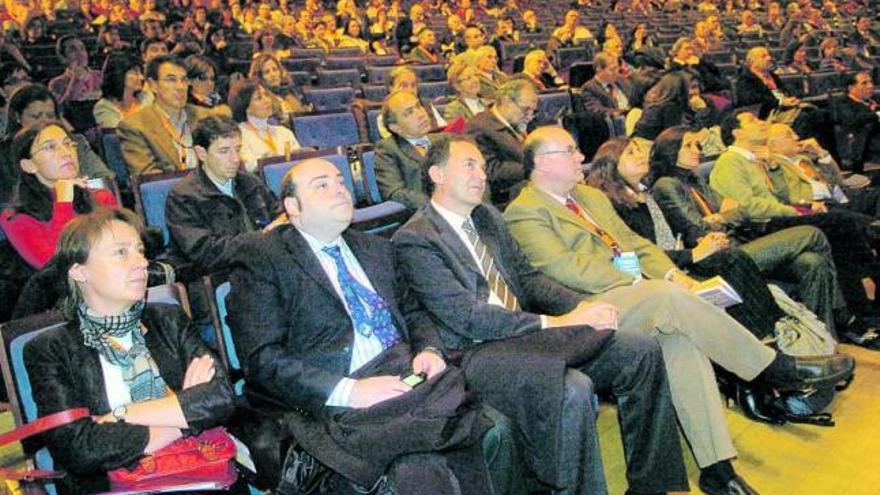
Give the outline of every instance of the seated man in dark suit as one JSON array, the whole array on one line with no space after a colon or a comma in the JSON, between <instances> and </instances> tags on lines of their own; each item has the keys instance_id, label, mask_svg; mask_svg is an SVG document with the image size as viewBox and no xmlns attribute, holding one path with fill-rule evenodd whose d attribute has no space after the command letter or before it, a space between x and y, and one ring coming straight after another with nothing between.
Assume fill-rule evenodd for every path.
<instances>
[{"instance_id":1,"label":"seated man in dark suit","mask_svg":"<svg viewBox=\"0 0 880 495\"><path fill-rule=\"evenodd\" d=\"M852 170L859 173L864 170L865 163L880 163L880 105L873 96L874 86L870 73L866 72L859 72L853 76L849 76L847 97L839 99L838 114L838 124L842 126L846 135L852 135L849 147L846 151Z\"/></svg>"},{"instance_id":2,"label":"seated man in dark suit","mask_svg":"<svg viewBox=\"0 0 880 495\"><path fill-rule=\"evenodd\" d=\"M352 200L339 170L327 160L313 159L297 163L283 178L280 197L289 222L254 240L241 251L231 278L229 322L243 367L252 418L263 419L259 445L248 438L259 469L269 476L283 475L277 493L299 493L291 476L302 475L302 457L294 446L283 450L291 441L336 473L337 488L323 487L323 493L356 493L445 494L494 493L481 452L481 440L498 493L515 492L518 485L506 485L503 478L521 470L510 462L512 438L501 414L481 407L467 394L461 371L446 364L438 349L435 327L415 305L404 306L404 287L399 285L389 241L348 229L353 215Z\"/></svg>"},{"instance_id":3,"label":"seated man in dark suit","mask_svg":"<svg viewBox=\"0 0 880 495\"><path fill-rule=\"evenodd\" d=\"M396 91L387 97L382 107L382 120L392 134L376 144L375 155L375 165L376 179L383 199L397 202L414 211L422 206L427 200L423 187L420 170L420 164L438 135L428 133L431 129L431 121L426 110L414 92L406 91Z\"/></svg>"},{"instance_id":4,"label":"seated man in dark suit","mask_svg":"<svg viewBox=\"0 0 880 495\"><path fill-rule=\"evenodd\" d=\"M509 202L512 191L525 180L522 163L522 142L525 136L526 126L533 118L538 105L538 95L534 86L528 79L514 78L500 86L497 91L495 103L487 110L477 115L469 121L467 131L475 140L486 161L488 187L492 204L502 207Z\"/></svg>"},{"instance_id":5,"label":"seated man in dark suit","mask_svg":"<svg viewBox=\"0 0 880 495\"><path fill-rule=\"evenodd\" d=\"M629 493L661 493L688 489L668 389L656 343L643 335L608 333L617 326L617 309L611 304L583 304L583 296L553 281L528 265L495 207L480 204L486 184L485 162L478 148L465 136L456 136L436 145L425 162L426 186L433 188L431 202L417 212L393 237L396 254L413 292L440 329L440 339L448 356L458 356L469 383L485 401L511 418L530 449L524 454L537 478L566 494L605 493L599 457L579 469L595 472L578 472L577 442L596 442L594 434L575 439L571 433L592 429L592 425L583 425L584 410L572 410L551 394L576 389L586 373L600 390L613 391L617 399L628 466ZM602 348L595 349L594 341L605 334ZM537 372L542 361L556 364ZM561 434L563 443L548 442Z\"/></svg>"},{"instance_id":6,"label":"seated man in dark suit","mask_svg":"<svg viewBox=\"0 0 880 495\"><path fill-rule=\"evenodd\" d=\"M187 78L187 71L182 61L171 55L159 55L148 62L145 75L151 89L155 94L155 101L120 120L117 130L124 160L133 175L167 172L196 168L198 161L192 146L192 133L196 120L196 115L186 109L189 82Z\"/></svg>"},{"instance_id":7,"label":"seated man in dark suit","mask_svg":"<svg viewBox=\"0 0 880 495\"><path fill-rule=\"evenodd\" d=\"M278 203L264 182L252 174L241 170L241 132L236 122L227 117L208 117L197 126L193 133L194 150L200 161L200 166L176 184L169 194L165 207L165 214L171 240L172 253L196 267L195 277L226 269L232 259L248 241L247 233L258 232L267 227L278 212Z\"/></svg>"},{"instance_id":8,"label":"seated man in dark suit","mask_svg":"<svg viewBox=\"0 0 880 495\"><path fill-rule=\"evenodd\" d=\"M600 52L594 57L593 62L595 76L582 86L581 100L585 111L594 113L603 116L608 124L611 137L625 134L625 120L628 113L632 110L636 95L630 80L620 74L618 58L604 52Z\"/></svg>"}]
</instances>

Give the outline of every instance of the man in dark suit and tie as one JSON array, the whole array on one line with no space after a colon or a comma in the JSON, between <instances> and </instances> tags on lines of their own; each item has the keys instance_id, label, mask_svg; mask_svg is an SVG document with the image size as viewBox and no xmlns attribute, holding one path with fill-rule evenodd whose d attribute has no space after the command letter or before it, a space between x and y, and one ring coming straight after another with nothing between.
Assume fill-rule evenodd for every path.
<instances>
[{"instance_id":1,"label":"man in dark suit and tie","mask_svg":"<svg viewBox=\"0 0 880 495\"><path fill-rule=\"evenodd\" d=\"M481 452L481 439L499 492L513 492L501 477L519 472L518 466L504 463L511 460L513 440L502 415L479 406L466 391L463 377L459 369L445 365L432 323L413 304L405 308L389 241L348 230L353 214L353 203L339 170L330 162L314 158L295 165L282 180L280 199L290 221L243 248L231 277L229 322L243 366L249 402L271 432L259 435L264 452L254 452L259 469L283 473L277 493L300 493L287 476L303 461L295 448L287 448L284 466L277 457L291 440L337 474L338 487L326 493L352 493L349 481L363 490L376 489L377 493L424 494L494 493ZM423 382L409 380L411 374L422 374Z\"/></svg>"},{"instance_id":2,"label":"man in dark suit and tie","mask_svg":"<svg viewBox=\"0 0 880 495\"><path fill-rule=\"evenodd\" d=\"M428 133L431 129L431 119L415 93L410 91L396 91L387 97L382 107L382 119L391 134L376 145L375 154L375 165L376 179L383 199L397 202L414 211L427 202L427 196L424 192L421 177L421 162L437 135Z\"/></svg>"},{"instance_id":3,"label":"man in dark suit and tie","mask_svg":"<svg viewBox=\"0 0 880 495\"><path fill-rule=\"evenodd\" d=\"M596 75L582 86L581 101L585 111L599 115L605 119L612 137L625 134L625 118L634 105L636 96L631 82L626 78L621 76L618 58L605 52L600 52L594 57L593 64Z\"/></svg>"},{"instance_id":4,"label":"man in dark suit and tie","mask_svg":"<svg viewBox=\"0 0 880 495\"><path fill-rule=\"evenodd\" d=\"M549 279L529 265L507 229L498 210L480 203L486 184L485 162L477 146L466 136L454 136L434 145L425 162L426 187L433 190L430 203L421 209L393 236L395 250L411 289L440 330L440 338L447 355L459 357L468 382L485 401L511 418L526 441L525 459L538 478L564 493L605 493L608 489L596 483L586 469L590 467L601 477L601 460L593 457L594 465L578 468L568 460L575 450L572 441L596 441L571 439L573 415L564 405L561 412L549 409L547 395L561 388L568 393L586 373L599 390L612 391L616 397L627 459L629 494L688 490L669 392L656 344L644 336L607 333L617 327L617 310L612 304L583 304L583 296ZM566 368L553 375L545 372L544 380L533 385L529 394L510 389L534 374L534 360L562 359ZM557 463L549 467L540 462L554 453L535 431L529 415L519 413L518 407L533 412L543 423L543 436L562 430ZM606 338L600 350L591 349L591 340L604 333ZM592 431L592 424L578 426Z\"/></svg>"},{"instance_id":5,"label":"man in dark suit and tie","mask_svg":"<svg viewBox=\"0 0 880 495\"><path fill-rule=\"evenodd\" d=\"M511 199L511 191L516 189L524 180L522 144L526 131L526 126L533 118L538 106L538 94L533 84L526 78L514 78L501 85L496 92L496 100L492 107L477 115L468 123L467 133L473 136L486 162L487 179L492 204L503 208Z\"/></svg>"}]
</instances>

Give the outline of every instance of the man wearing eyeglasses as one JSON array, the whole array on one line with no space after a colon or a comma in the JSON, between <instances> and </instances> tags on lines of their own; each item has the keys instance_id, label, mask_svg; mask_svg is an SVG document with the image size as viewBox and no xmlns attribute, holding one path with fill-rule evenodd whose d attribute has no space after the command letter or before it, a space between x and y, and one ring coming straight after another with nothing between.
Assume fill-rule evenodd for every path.
<instances>
[{"instance_id":1,"label":"man wearing eyeglasses","mask_svg":"<svg viewBox=\"0 0 880 495\"><path fill-rule=\"evenodd\" d=\"M583 156L567 131L558 127L542 127L532 132L525 141L525 166L530 182L510 204L503 215L512 234L532 266L559 283L584 295L589 303L611 304L618 312L618 333L647 335L655 339L662 349L673 403L681 426L701 470L699 485L702 492L713 495L758 493L734 472L731 460L736 454L727 427L711 361L746 381L760 380L765 384L784 390L796 389L820 382L832 383L841 376L833 369L851 370L852 359L842 355L804 360L783 355L762 344L755 336L723 311L693 294L675 282L685 277L660 248L634 233L616 213L609 199L599 190L583 185Z\"/></svg>"},{"instance_id":2,"label":"man wearing eyeglasses","mask_svg":"<svg viewBox=\"0 0 880 495\"><path fill-rule=\"evenodd\" d=\"M469 122L468 133L473 136L486 162L486 173L492 203L502 209L512 199L513 193L526 178L523 168L523 151L522 144L526 134L526 127L533 118L538 105L538 95L533 83L526 78L515 78L499 86L497 91L495 104L485 111L477 115Z\"/></svg>"},{"instance_id":3,"label":"man wearing eyeglasses","mask_svg":"<svg viewBox=\"0 0 880 495\"><path fill-rule=\"evenodd\" d=\"M195 112L188 112L186 107L189 84L186 68L180 60L170 55L160 55L150 60L147 66L146 75L150 89L155 93L155 99L153 103L124 118L120 123L117 129L124 159L132 175L150 174L192 169L198 166L198 159L193 147L192 132L196 122Z\"/></svg>"}]
</instances>

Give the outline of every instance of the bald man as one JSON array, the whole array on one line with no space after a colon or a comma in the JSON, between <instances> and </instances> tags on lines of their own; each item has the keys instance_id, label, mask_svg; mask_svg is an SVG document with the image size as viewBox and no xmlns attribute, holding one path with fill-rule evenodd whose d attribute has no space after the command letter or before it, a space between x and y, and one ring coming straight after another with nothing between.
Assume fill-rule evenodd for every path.
<instances>
[{"instance_id":1,"label":"bald man","mask_svg":"<svg viewBox=\"0 0 880 495\"><path fill-rule=\"evenodd\" d=\"M387 485L397 493L416 494L493 493L481 448L491 460L489 468L499 493L517 492L506 479L519 473L507 420L494 410L485 409L467 397L461 371L445 364L432 325L417 306L404 304L389 241L348 229L353 215L352 199L338 168L326 160L312 159L295 164L282 180L280 199L289 221L243 249L231 278L229 321L246 377L246 391L258 415L276 430L262 437L272 439L264 452L255 452L256 460L265 459L292 441L342 477L339 483L353 483L361 490ZM288 467L300 464L300 455L290 448L282 470L280 493L289 493ZM262 470L278 469L280 459L257 467Z\"/></svg>"}]
</instances>

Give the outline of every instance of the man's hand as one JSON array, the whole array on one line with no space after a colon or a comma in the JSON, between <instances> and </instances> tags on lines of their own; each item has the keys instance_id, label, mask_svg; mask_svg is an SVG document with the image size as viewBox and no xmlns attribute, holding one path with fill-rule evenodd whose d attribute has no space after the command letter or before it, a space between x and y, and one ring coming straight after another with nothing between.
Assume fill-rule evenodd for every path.
<instances>
[{"instance_id":1,"label":"man's hand","mask_svg":"<svg viewBox=\"0 0 880 495\"><path fill-rule=\"evenodd\" d=\"M694 262L698 262L721 250L728 248L731 242L724 232L711 232L698 240L698 244L692 249L692 257Z\"/></svg>"},{"instance_id":2,"label":"man's hand","mask_svg":"<svg viewBox=\"0 0 880 495\"><path fill-rule=\"evenodd\" d=\"M690 97L689 101L689 105L692 109L697 110L706 109L707 105L704 99L698 94Z\"/></svg>"},{"instance_id":3,"label":"man's hand","mask_svg":"<svg viewBox=\"0 0 880 495\"><path fill-rule=\"evenodd\" d=\"M690 290L699 283L694 279L685 273L677 269L674 269L668 278L671 282L675 283L685 289Z\"/></svg>"},{"instance_id":4,"label":"man's hand","mask_svg":"<svg viewBox=\"0 0 880 495\"><path fill-rule=\"evenodd\" d=\"M189 388L200 384L209 382L215 376L214 361L211 356L206 354L200 357L194 358L190 363L187 368L183 382L183 389L185 390Z\"/></svg>"},{"instance_id":5,"label":"man's hand","mask_svg":"<svg viewBox=\"0 0 880 495\"><path fill-rule=\"evenodd\" d=\"M446 364L442 357L435 352L429 351L420 352L413 360L412 365L414 373L425 373L429 379L445 370Z\"/></svg>"},{"instance_id":6,"label":"man's hand","mask_svg":"<svg viewBox=\"0 0 880 495\"><path fill-rule=\"evenodd\" d=\"M791 107L796 106L800 103L800 100L796 97L792 96L788 96L784 98L783 98L781 102L782 105L787 107Z\"/></svg>"},{"instance_id":7,"label":"man's hand","mask_svg":"<svg viewBox=\"0 0 880 495\"><path fill-rule=\"evenodd\" d=\"M810 205L811 211L814 213L824 213L828 211L827 208L824 203L820 202L811 202Z\"/></svg>"},{"instance_id":8,"label":"man's hand","mask_svg":"<svg viewBox=\"0 0 880 495\"><path fill-rule=\"evenodd\" d=\"M349 406L358 409L371 407L373 405L399 396L411 390L411 387L403 383L399 376L394 376L384 375L357 380L352 390L349 400Z\"/></svg>"},{"instance_id":9,"label":"man's hand","mask_svg":"<svg viewBox=\"0 0 880 495\"><path fill-rule=\"evenodd\" d=\"M594 302L582 301L575 309L564 315L547 317L547 327L550 328L587 325L599 330L608 329L617 329L619 312L617 307L610 303L598 301Z\"/></svg>"}]
</instances>

